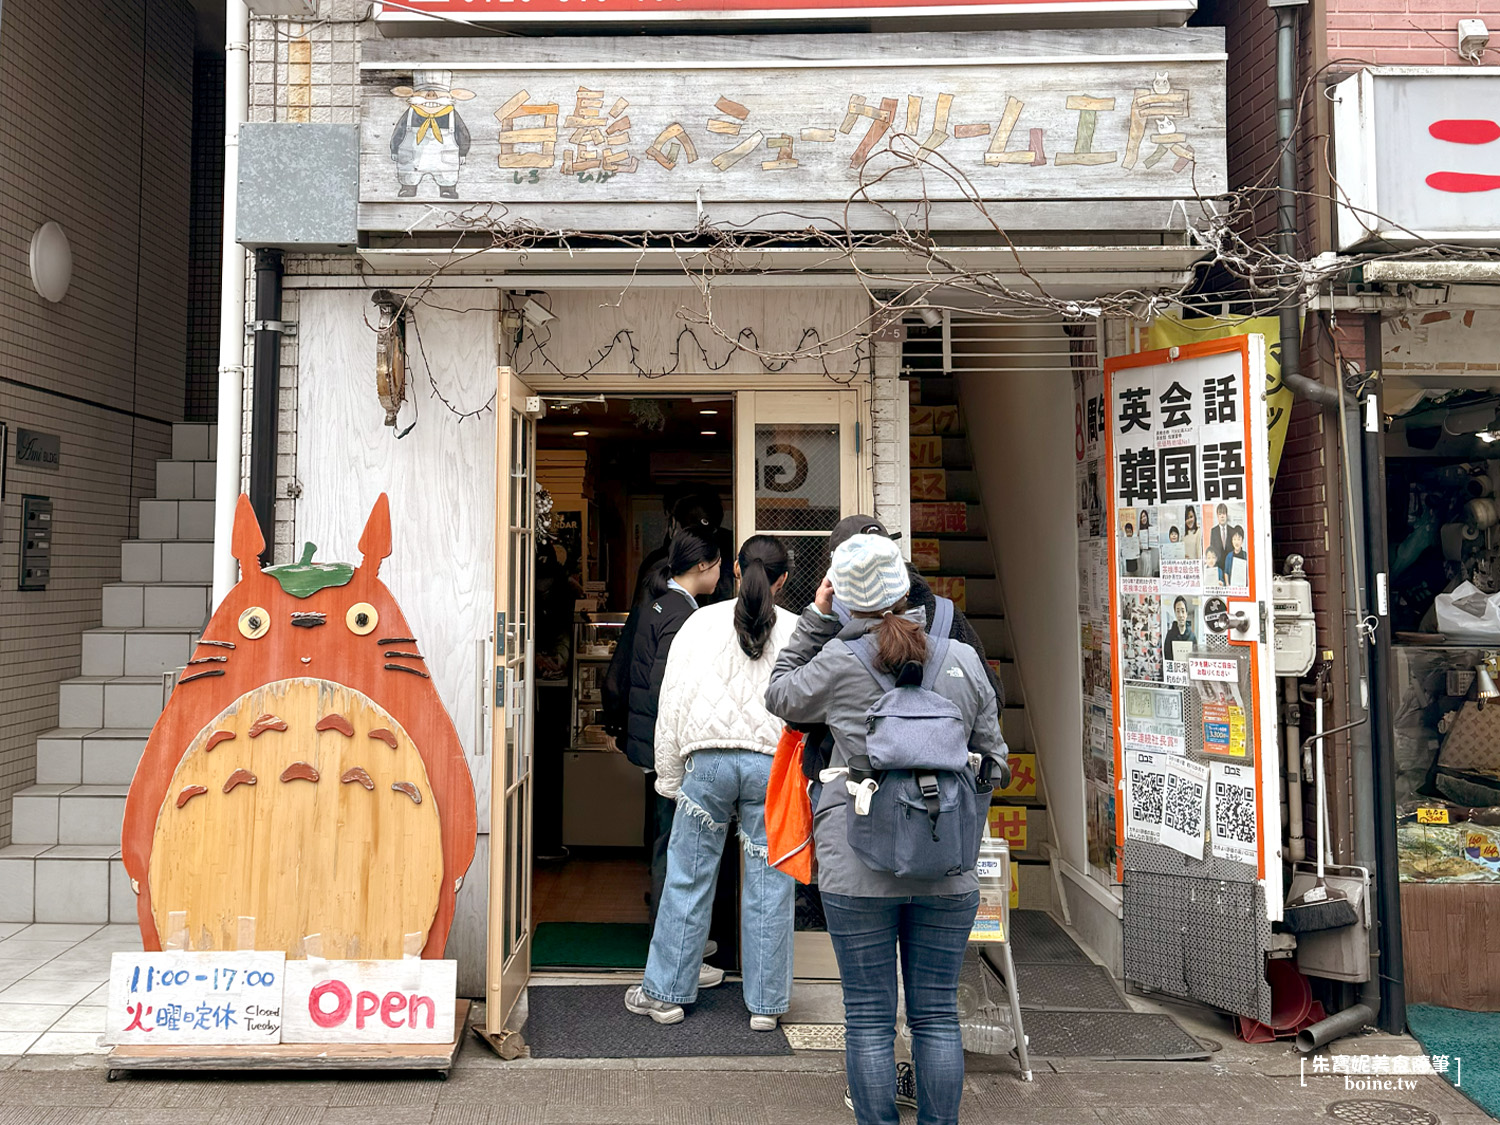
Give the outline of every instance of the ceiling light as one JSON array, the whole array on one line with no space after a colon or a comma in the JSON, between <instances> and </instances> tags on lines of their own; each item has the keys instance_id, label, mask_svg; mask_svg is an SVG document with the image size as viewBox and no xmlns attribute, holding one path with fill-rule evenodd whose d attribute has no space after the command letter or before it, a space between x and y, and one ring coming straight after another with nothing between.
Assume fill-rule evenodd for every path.
<instances>
[{"instance_id":1,"label":"ceiling light","mask_svg":"<svg viewBox=\"0 0 1500 1125\"><path fill-rule=\"evenodd\" d=\"M584 437L589 436L590 431L586 430L577 430L572 432L572 436L577 437Z\"/></svg>"},{"instance_id":2,"label":"ceiling light","mask_svg":"<svg viewBox=\"0 0 1500 1125\"><path fill-rule=\"evenodd\" d=\"M717 410L711 409L704 409L699 411L701 415L715 415L718 413Z\"/></svg>"},{"instance_id":3,"label":"ceiling light","mask_svg":"<svg viewBox=\"0 0 1500 1125\"><path fill-rule=\"evenodd\" d=\"M701 436L716 436L716 431L712 430L703 430L699 432Z\"/></svg>"}]
</instances>

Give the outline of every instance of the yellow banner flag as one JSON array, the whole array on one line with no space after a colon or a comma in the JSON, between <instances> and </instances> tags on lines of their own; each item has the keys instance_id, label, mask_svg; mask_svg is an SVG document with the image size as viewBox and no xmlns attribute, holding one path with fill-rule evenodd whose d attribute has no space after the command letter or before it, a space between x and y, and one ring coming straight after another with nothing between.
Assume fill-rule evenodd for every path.
<instances>
[{"instance_id":1,"label":"yellow banner flag","mask_svg":"<svg viewBox=\"0 0 1500 1125\"><path fill-rule=\"evenodd\" d=\"M1204 317L1180 318L1164 315L1158 317L1148 328L1146 346L1149 351L1239 335L1262 334L1267 342L1267 371L1266 382L1270 479L1273 489L1287 433L1294 394L1281 383L1281 358L1280 322L1278 317Z\"/></svg>"}]
</instances>

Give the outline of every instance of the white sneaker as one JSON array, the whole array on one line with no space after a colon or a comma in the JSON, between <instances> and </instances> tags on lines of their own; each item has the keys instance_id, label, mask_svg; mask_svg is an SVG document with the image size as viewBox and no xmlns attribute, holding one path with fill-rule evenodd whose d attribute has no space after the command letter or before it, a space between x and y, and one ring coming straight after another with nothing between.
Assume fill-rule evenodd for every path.
<instances>
[{"instance_id":1,"label":"white sneaker","mask_svg":"<svg viewBox=\"0 0 1500 1125\"><path fill-rule=\"evenodd\" d=\"M700 965L698 978L699 989L715 987L722 983L725 976L724 970L705 962Z\"/></svg>"},{"instance_id":2,"label":"white sneaker","mask_svg":"<svg viewBox=\"0 0 1500 1125\"><path fill-rule=\"evenodd\" d=\"M628 989L625 995L625 1007L634 1014L648 1015L656 1023L666 1025L680 1023L686 1016L681 1006L654 999L646 995L639 984Z\"/></svg>"},{"instance_id":3,"label":"white sneaker","mask_svg":"<svg viewBox=\"0 0 1500 1125\"><path fill-rule=\"evenodd\" d=\"M768 1032L776 1030L779 1022L779 1015L750 1014L750 1026L753 1031L762 1032Z\"/></svg>"},{"instance_id":4,"label":"white sneaker","mask_svg":"<svg viewBox=\"0 0 1500 1125\"><path fill-rule=\"evenodd\" d=\"M718 943L714 940L710 939L706 941L703 957L704 956L705 959L712 956L718 952Z\"/></svg>"}]
</instances>

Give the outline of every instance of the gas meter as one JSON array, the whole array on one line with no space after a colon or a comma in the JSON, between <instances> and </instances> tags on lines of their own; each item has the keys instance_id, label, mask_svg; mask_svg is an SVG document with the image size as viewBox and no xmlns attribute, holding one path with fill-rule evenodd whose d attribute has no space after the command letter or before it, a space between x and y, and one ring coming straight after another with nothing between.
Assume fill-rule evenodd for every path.
<instances>
[{"instance_id":1,"label":"gas meter","mask_svg":"<svg viewBox=\"0 0 1500 1125\"><path fill-rule=\"evenodd\" d=\"M1274 576L1272 582L1274 618L1274 658L1276 675L1294 677L1305 675L1311 669L1316 653L1316 627L1312 604L1312 590L1303 570L1303 556L1292 554L1286 558L1286 576Z\"/></svg>"}]
</instances>

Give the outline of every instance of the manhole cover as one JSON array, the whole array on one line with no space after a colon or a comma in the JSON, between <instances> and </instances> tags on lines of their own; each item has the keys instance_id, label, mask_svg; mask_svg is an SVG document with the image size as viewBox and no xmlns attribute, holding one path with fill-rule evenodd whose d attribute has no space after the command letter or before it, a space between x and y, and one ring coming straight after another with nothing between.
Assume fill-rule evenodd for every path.
<instances>
[{"instance_id":1,"label":"manhole cover","mask_svg":"<svg viewBox=\"0 0 1500 1125\"><path fill-rule=\"evenodd\" d=\"M1346 1100L1330 1104L1327 1108L1328 1115L1339 1120L1360 1125L1439 1125L1440 1118L1431 1111L1421 1107L1399 1102L1376 1100Z\"/></svg>"}]
</instances>

